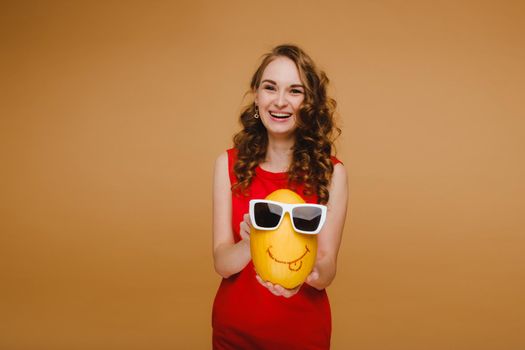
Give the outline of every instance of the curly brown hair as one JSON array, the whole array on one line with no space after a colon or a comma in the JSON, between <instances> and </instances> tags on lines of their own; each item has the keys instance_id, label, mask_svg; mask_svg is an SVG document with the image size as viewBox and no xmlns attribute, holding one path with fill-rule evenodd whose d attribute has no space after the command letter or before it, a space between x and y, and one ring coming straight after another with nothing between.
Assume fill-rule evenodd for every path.
<instances>
[{"instance_id":1,"label":"curly brown hair","mask_svg":"<svg viewBox=\"0 0 525 350\"><path fill-rule=\"evenodd\" d=\"M254 93L259 87L262 75L268 64L278 57L286 57L292 60L297 67L301 81L305 88L305 96L298 114L293 150L292 161L288 169L289 187L293 189L295 184L304 184L304 195L318 194L318 203L327 203L329 198L329 186L333 171L333 165L331 159L332 150L335 151L334 140L341 134L341 130L335 125L334 116L336 101L328 96L326 90L329 80L324 72L318 69L311 58L300 48L295 45L286 44L277 46L270 52L264 55L261 63L251 79L250 92ZM238 156L233 168L238 181L232 187L233 191L246 193L246 189L250 186L257 166L265 161L268 144L268 138L266 130L260 119L253 117L256 111L254 103L251 103L241 111L240 119L243 129L233 136L234 147L238 150Z\"/></svg>"}]
</instances>

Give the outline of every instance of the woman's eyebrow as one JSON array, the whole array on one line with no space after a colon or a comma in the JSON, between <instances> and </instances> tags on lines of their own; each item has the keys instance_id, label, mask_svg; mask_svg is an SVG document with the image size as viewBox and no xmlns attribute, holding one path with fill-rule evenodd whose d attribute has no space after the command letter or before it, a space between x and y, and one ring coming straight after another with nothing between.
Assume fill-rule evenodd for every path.
<instances>
[{"instance_id":1,"label":"woman's eyebrow","mask_svg":"<svg viewBox=\"0 0 525 350\"><path fill-rule=\"evenodd\" d=\"M276 85L278 84L274 81L269 79L265 79L261 81L261 84L265 82L272 83L270 84ZM304 85L300 84L291 84L290 87L297 87L304 88Z\"/></svg>"}]
</instances>

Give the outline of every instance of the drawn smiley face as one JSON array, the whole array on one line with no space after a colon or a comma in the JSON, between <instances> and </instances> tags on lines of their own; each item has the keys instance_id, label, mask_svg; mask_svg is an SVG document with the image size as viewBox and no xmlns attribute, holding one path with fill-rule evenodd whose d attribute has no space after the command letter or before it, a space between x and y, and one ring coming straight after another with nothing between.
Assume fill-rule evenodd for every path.
<instances>
[{"instance_id":1,"label":"drawn smiley face","mask_svg":"<svg viewBox=\"0 0 525 350\"><path fill-rule=\"evenodd\" d=\"M267 252L270 258L276 262L281 264L285 264L288 265L289 270L298 272L302 267L303 263L302 260L310 251L307 245L305 245L305 252L301 256L296 259L289 261L284 261L277 258L272 254L271 250L271 246L268 247Z\"/></svg>"},{"instance_id":2,"label":"drawn smiley face","mask_svg":"<svg viewBox=\"0 0 525 350\"><path fill-rule=\"evenodd\" d=\"M278 284L288 289L292 289L303 283L311 271L315 263L317 248L317 235L302 234L295 231L288 213L285 213L281 223L275 230L258 230L252 227L250 238L251 250L252 259L256 270L259 275L263 280ZM281 189L271 193L265 199L282 203L295 204L305 203L303 199L296 193L290 190L285 189Z\"/></svg>"}]
</instances>

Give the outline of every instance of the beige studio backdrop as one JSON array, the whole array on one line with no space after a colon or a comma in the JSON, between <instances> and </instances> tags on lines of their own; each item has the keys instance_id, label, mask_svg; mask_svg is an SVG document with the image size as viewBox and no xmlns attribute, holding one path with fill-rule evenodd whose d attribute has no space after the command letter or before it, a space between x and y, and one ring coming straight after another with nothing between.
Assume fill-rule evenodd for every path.
<instances>
[{"instance_id":1,"label":"beige studio backdrop","mask_svg":"<svg viewBox=\"0 0 525 350\"><path fill-rule=\"evenodd\" d=\"M213 269L211 250L211 182L214 159L231 144L243 96L261 55L277 44L291 42L302 46L331 77L331 92L340 104L338 120L344 132L336 145L350 177L349 215L340 252L336 281L328 288L333 314L333 349L437 349L524 350L525 275L524 238L524 157L525 6L519 1L215 1L205 2L57 1L3 1L0 6L0 157L0 349L208 349L211 341L211 307L220 279Z\"/></svg>"}]
</instances>

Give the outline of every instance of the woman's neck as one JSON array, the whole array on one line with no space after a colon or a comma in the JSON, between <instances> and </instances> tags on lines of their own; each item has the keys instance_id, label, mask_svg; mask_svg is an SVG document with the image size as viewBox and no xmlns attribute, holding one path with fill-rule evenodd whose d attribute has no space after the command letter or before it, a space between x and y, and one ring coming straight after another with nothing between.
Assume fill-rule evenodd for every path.
<instances>
[{"instance_id":1,"label":"woman's neck","mask_svg":"<svg viewBox=\"0 0 525 350\"><path fill-rule=\"evenodd\" d=\"M266 159L261 165L265 170L273 172L283 172L287 171L292 160L294 142L296 141L292 138L280 139L269 137L268 142L268 146L266 154Z\"/></svg>"}]
</instances>

